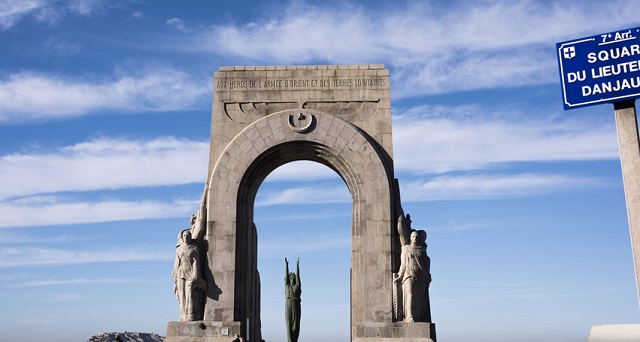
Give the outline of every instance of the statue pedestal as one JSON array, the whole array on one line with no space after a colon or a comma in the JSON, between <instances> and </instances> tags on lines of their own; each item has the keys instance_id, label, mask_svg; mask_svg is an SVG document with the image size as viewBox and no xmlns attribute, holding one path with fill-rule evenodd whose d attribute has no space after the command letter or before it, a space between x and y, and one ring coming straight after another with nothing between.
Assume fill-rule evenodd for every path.
<instances>
[{"instance_id":1,"label":"statue pedestal","mask_svg":"<svg viewBox=\"0 0 640 342\"><path fill-rule=\"evenodd\" d=\"M390 325L385 323L375 324L366 324L361 327L357 327L353 338L353 342L436 342L436 337L435 324L431 323L415 323L395 322Z\"/></svg>"},{"instance_id":2,"label":"statue pedestal","mask_svg":"<svg viewBox=\"0 0 640 342\"><path fill-rule=\"evenodd\" d=\"M229 323L205 321L174 321L168 323L165 342L229 342L233 340L236 335L240 335L241 328L239 322L233 322Z\"/></svg>"}]
</instances>

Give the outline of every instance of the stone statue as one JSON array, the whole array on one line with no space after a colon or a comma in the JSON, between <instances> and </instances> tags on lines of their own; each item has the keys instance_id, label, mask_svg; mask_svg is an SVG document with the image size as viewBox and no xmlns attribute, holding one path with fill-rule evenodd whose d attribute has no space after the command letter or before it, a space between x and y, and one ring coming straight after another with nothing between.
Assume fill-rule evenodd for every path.
<instances>
[{"instance_id":1,"label":"stone statue","mask_svg":"<svg viewBox=\"0 0 640 342\"><path fill-rule=\"evenodd\" d=\"M430 259L427 255L426 248L426 241L427 235L424 230L414 230L410 228L411 220L408 214L405 222L404 216L400 216L398 226L402 244L400 269L397 276L393 281L402 283L402 299L404 322L428 322L431 320L429 306L429 298L428 289L431 281L430 266Z\"/></svg>"},{"instance_id":2,"label":"stone statue","mask_svg":"<svg viewBox=\"0 0 640 342\"><path fill-rule=\"evenodd\" d=\"M203 302L203 292L207 284L202 277L199 252L195 242L192 238L192 234L190 229L186 229L179 232L176 250L176 257L174 267L172 274L174 279L174 291L177 299L180 305L180 321L192 321L202 319L201 310Z\"/></svg>"},{"instance_id":3,"label":"stone statue","mask_svg":"<svg viewBox=\"0 0 640 342\"><path fill-rule=\"evenodd\" d=\"M285 257L285 264L286 268L285 273L285 294L286 298L285 309L285 317L287 328L288 342L297 342L298 340L300 329L301 307L301 286L299 266L299 257L296 266L296 273L289 272L288 260Z\"/></svg>"}]
</instances>

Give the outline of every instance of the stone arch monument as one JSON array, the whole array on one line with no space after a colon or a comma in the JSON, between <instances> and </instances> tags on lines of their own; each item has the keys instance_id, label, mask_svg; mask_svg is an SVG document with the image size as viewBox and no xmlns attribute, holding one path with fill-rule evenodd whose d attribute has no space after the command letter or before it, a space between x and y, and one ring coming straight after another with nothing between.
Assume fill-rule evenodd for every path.
<instances>
[{"instance_id":1,"label":"stone arch monument","mask_svg":"<svg viewBox=\"0 0 640 342\"><path fill-rule=\"evenodd\" d=\"M382 65L335 65L325 66L221 67L214 77L214 94L208 179L198 215L192 220L192 237L200 251L201 277L207 284L196 307L202 307L193 320L168 322L167 342L189 341L228 342L238 335L249 341L261 341L260 324L260 280L257 268L257 234L253 219L254 202L259 187L268 174L283 164L298 160L316 161L333 169L346 183L352 198L352 226L351 337L353 341L435 341L435 329L431 321L428 297L428 281L425 285L426 300L420 302L421 316L408 319L402 306L407 304L397 272L409 274L409 268L403 265L405 247L409 247L410 224L403 212L393 166L389 73ZM427 247L423 242L414 244L419 254ZM428 277L428 258L424 252Z\"/></svg>"}]
</instances>

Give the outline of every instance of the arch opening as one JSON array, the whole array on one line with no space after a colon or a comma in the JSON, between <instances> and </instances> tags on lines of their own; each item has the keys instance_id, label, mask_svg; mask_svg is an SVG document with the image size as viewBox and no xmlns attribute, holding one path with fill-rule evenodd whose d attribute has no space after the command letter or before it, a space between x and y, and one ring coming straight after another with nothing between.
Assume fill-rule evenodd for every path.
<instances>
[{"instance_id":1,"label":"arch opening","mask_svg":"<svg viewBox=\"0 0 640 342\"><path fill-rule=\"evenodd\" d=\"M344 341L349 339L350 321L351 214L352 201L345 183L334 171L315 162L295 161L279 167L266 178L259 188L254 207L254 217L258 239L258 268L260 276L262 337L266 340L286 340L284 277L284 257L288 258L291 273L295 271L296 258L300 256L300 267L302 286L302 315L300 340L311 341ZM302 174L311 180L297 178Z\"/></svg>"}]
</instances>

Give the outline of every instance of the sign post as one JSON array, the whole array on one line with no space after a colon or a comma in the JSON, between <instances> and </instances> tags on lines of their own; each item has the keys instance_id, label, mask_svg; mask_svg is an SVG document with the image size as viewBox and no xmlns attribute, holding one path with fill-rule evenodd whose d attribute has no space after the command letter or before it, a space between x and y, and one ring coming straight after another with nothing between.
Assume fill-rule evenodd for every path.
<instances>
[{"instance_id":1,"label":"sign post","mask_svg":"<svg viewBox=\"0 0 640 342\"><path fill-rule=\"evenodd\" d=\"M639 27L557 43L556 48L563 95L563 105L566 110L604 103L613 103L617 130L624 187L636 280L636 287L640 301L640 144L635 104L635 99L640 97L640 27ZM612 326L594 325L588 340L589 342L604 341L612 341L615 334L640 338L640 325L621 325L617 327ZM602 334L606 339L600 339Z\"/></svg>"},{"instance_id":2,"label":"sign post","mask_svg":"<svg viewBox=\"0 0 640 342\"><path fill-rule=\"evenodd\" d=\"M635 100L628 100L614 103L614 108L619 145L624 187L632 248L634 260L637 290L640 283L640 173L640 143L635 105Z\"/></svg>"}]
</instances>

